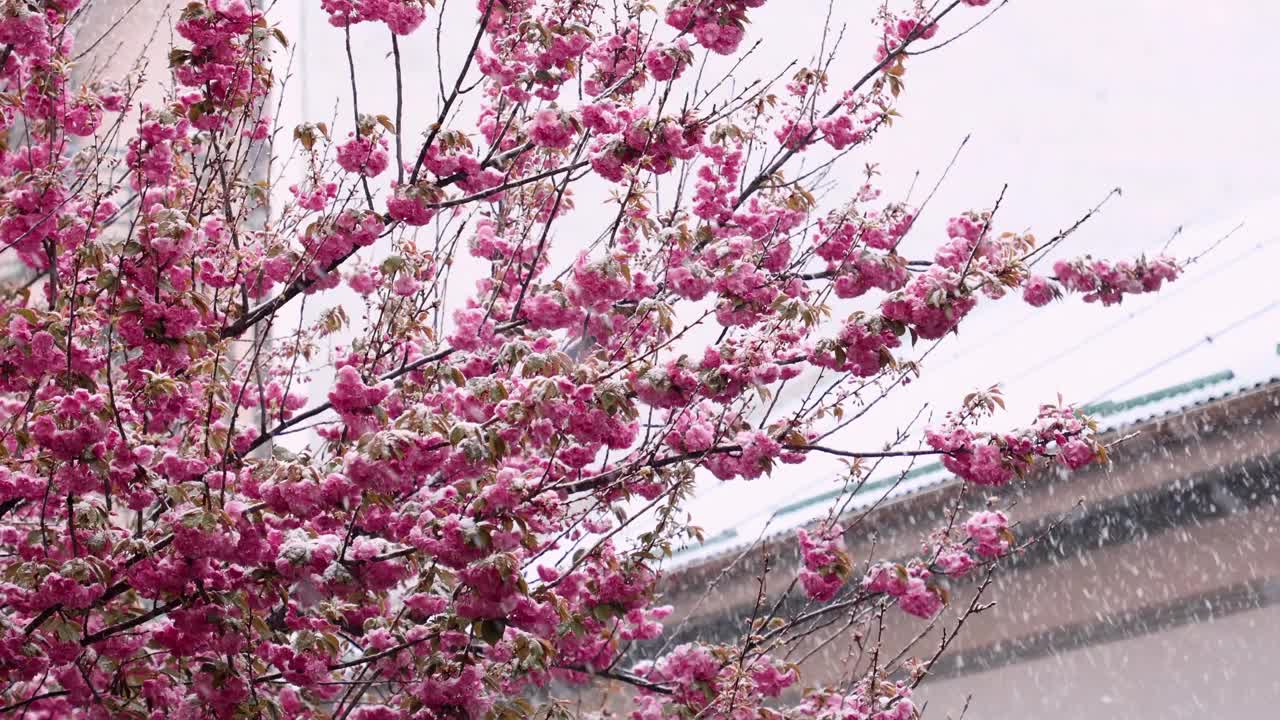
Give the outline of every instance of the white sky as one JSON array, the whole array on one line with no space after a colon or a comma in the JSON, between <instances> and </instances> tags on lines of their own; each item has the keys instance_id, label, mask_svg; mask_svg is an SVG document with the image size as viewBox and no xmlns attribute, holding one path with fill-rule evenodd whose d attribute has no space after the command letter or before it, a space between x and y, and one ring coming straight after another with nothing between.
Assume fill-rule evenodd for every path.
<instances>
[{"instance_id":1,"label":"white sky","mask_svg":"<svg viewBox=\"0 0 1280 720\"><path fill-rule=\"evenodd\" d=\"M942 238L945 218L964 209L990 206L1005 182L1010 186L996 224L999 229L1030 229L1045 239L1069 225L1117 185L1124 190L1057 255L1093 254L1120 258L1160 249L1178 225L1186 228L1170 249L1181 256L1195 255L1242 221L1245 225L1163 295L1105 309L1071 300L1036 313L1016 299L983 306L926 362L925 377L832 442L848 449L872 449L926 401L941 413L974 388L1004 383L1012 423L1028 420L1036 405L1061 394L1081 404L1240 319L1269 306L1269 311L1110 394L1119 399L1230 367L1239 374L1280 375L1280 314L1273 276L1280 263L1280 138L1274 130L1279 97L1280 46L1272 37L1280 22L1280 5L1252 0L1013 0L989 21L951 46L911 61L897 125L844 162L842 177L855 188L864 162L879 163L886 195L904 192L918 170L917 199L932 186L965 134L972 138L915 230L908 251L923 255ZM300 52L285 103L284 128L303 118L331 122L337 107L339 137L350 129L349 85L341 31L328 25L316 2L303 2L274 13ZM709 485L690 508L710 535L757 511L833 487L835 464L820 460L751 484ZM813 53L827 6L817 0L773 0L754 15L747 41L763 40L757 55L737 74L740 81L772 74L786 62ZM410 137L434 120L437 99L434 17L402 44L406 74L405 126ZM352 32L363 112L394 114L394 97L386 29L360 26ZM834 81L855 77L869 68L872 2L836 0L833 18L849 26ZM474 29L473 3L451 0L441 50L450 79ZM601 225L581 209L557 233L558 252L574 255L576 222L589 242ZM470 290L470 282L453 282L454 296ZM983 14L972 10L955 15L970 22ZM964 27L952 18L943 33Z\"/></svg>"}]
</instances>

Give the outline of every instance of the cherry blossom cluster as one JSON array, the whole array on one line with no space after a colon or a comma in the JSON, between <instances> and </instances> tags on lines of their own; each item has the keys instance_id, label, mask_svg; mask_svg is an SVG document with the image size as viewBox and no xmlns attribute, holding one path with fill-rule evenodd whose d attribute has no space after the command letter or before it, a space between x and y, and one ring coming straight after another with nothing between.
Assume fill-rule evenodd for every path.
<instances>
[{"instance_id":1,"label":"cherry blossom cluster","mask_svg":"<svg viewBox=\"0 0 1280 720\"><path fill-rule=\"evenodd\" d=\"M738 47L745 35L745 25L749 10L763 6L766 0L676 0L669 5L666 15L667 24L683 33L692 33L700 45L710 51L722 55L732 54Z\"/></svg>"},{"instance_id":2,"label":"cherry blossom cluster","mask_svg":"<svg viewBox=\"0 0 1280 720\"><path fill-rule=\"evenodd\" d=\"M931 581L932 573L922 563L914 562L906 566L882 562L874 565L862 580L863 589L869 593L884 594L896 599L898 605L905 613L922 618L932 618L946 605L943 590L935 583Z\"/></svg>"},{"instance_id":3,"label":"cherry blossom cluster","mask_svg":"<svg viewBox=\"0 0 1280 720\"><path fill-rule=\"evenodd\" d=\"M386 170L389 164L388 141L380 131L377 118L362 117L358 128L352 138L338 148L336 158L339 165L348 172L355 173L368 177L376 177ZM381 120L389 126L390 122L384 118Z\"/></svg>"},{"instance_id":4,"label":"cherry blossom cluster","mask_svg":"<svg viewBox=\"0 0 1280 720\"><path fill-rule=\"evenodd\" d=\"M861 590L874 595L881 594L893 598L905 613L927 619L935 616L949 600L949 593L932 578L935 571L953 579L966 576L977 566L1005 557L1012 551L1016 540L1010 529L1010 520L1003 511L984 510L973 513L962 525L963 536L955 539L956 529L952 527L943 528L932 535L924 556L902 563L883 561L873 564L861 580ZM812 532L802 528L796 532L802 562L798 579L807 597L818 602L829 602L845 588L851 573L850 560L844 548L844 530L837 524L824 522Z\"/></svg>"},{"instance_id":5,"label":"cherry blossom cluster","mask_svg":"<svg viewBox=\"0 0 1280 720\"><path fill-rule=\"evenodd\" d=\"M749 664L739 666L729 661L735 648L690 643L676 647L656 663L643 663L636 668L637 675L650 682L663 684L672 688L670 697L643 691L637 699L637 708L632 716L637 719L658 720L669 716L663 707L673 699L693 711L716 717L732 716L734 703L744 707L759 707L765 699L775 699L800 679L796 670L783 662L766 656L757 657Z\"/></svg>"},{"instance_id":6,"label":"cherry blossom cluster","mask_svg":"<svg viewBox=\"0 0 1280 720\"><path fill-rule=\"evenodd\" d=\"M321 0L321 7L328 13L330 23L341 28L364 22L382 22L394 33L402 36L412 34L426 18L427 7L435 4L433 0Z\"/></svg>"},{"instance_id":7,"label":"cherry blossom cluster","mask_svg":"<svg viewBox=\"0 0 1280 720\"><path fill-rule=\"evenodd\" d=\"M983 510L972 514L962 527L964 535L958 539L954 537L954 527L937 532L932 539L930 563L935 569L952 578L964 577L977 566L1005 557L1013 550L1016 540L1010 528L1009 518L1004 512L996 510Z\"/></svg>"},{"instance_id":8,"label":"cherry blossom cluster","mask_svg":"<svg viewBox=\"0 0 1280 720\"><path fill-rule=\"evenodd\" d=\"M846 582L851 571L850 560L842 548L843 532L841 527L835 524L824 527L816 538L803 528L797 531L803 564L799 577L805 593L809 598L823 602L831 600Z\"/></svg>"},{"instance_id":9,"label":"cherry blossom cluster","mask_svg":"<svg viewBox=\"0 0 1280 720\"><path fill-rule=\"evenodd\" d=\"M919 711L911 698L911 688L906 684L883 681L861 685L850 692L832 689L822 689L807 695L798 710L799 716L818 720L917 720Z\"/></svg>"},{"instance_id":10,"label":"cherry blossom cluster","mask_svg":"<svg viewBox=\"0 0 1280 720\"><path fill-rule=\"evenodd\" d=\"M1136 261L1121 260L1117 262L1088 258L1072 260L1060 260L1054 263L1055 280L1066 291L1081 293L1085 302L1100 302L1104 305L1119 304L1125 295L1156 292L1167 282L1177 279L1182 269L1179 262L1167 256L1160 256L1153 259L1140 258ZM1029 283L1024 296L1028 303L1037 306L1045 304L1048 298L1056 294L1044 278L1036 278L1034 287Z\"/></svg>"},{"instance_id":11,"label":"cherry blossom cluster","mask_svg":"<svg viewBox=\"0 0 1280 720\"><path fill-rule=\"evenodd\" d=\"M964 528L974 548L974 553L983 558L998 558L1008 553L1013 542L1013 537L1009 530L1009 519L1003 512L987 510L976 513L966 521Z\"/></svg>"},{"instance_id":12,"label":"cherry blossom cluster","mask_svg":"<svg viewBox=\"0 0 1280 720\"><path fill-rule=\"evenodd\" d=\"M885 595L894 599L901 610L908 614L927 619L936 616L949 600L949 593L934 577L935 571L951 578L960 578L969 574L975 567L1004 557L1012 551L1016 539L1010 530L1008 516L1001 511L985 510L974 513L963 525L964 538L957 542L949 529L938 531L927 548L933 548L923 557L910 560L906 564L884 561L873 564L862 579L861 585L863 592ZM811 597L821 600L833 598L843 583L832 578L820 588L825 595L810 592ZM808 547L807 538L801 537L802 553Z\"/></svg>"},{"instance_id":13,"label":"cherry blossom cluster","mask_svg":"<svg viewBox=\"0 0 1280 720\"><path fill-rule=\"evenodd\" d=\"M815 346L808 360L815 365L853 374L859 377L873 377L894 362L893 349L899 347L901 328L882 318L855 315L846 322L834 340L820 340Z\"/></svg>"},{"instance_id":14,"label":"cherry blossom cluster","mask_svg":"<svg viewBox=\"0 0 1280 720\"><path fill-rule=\"evenodd\" d=\"M942 453L944 466L962 479L980 485L998 486L1026 473L1042 458L1052 458L1073 471L1105 458L1105 453L1095 435L1096 423L1073 408L1047 405L1041 407L1035 422L1026 429L1010 433L976 432L966 424L977 416L967 408L964 413L948 415L947 424L927 430L925 438L930 447Z\"/></svg>"}]
</instances>

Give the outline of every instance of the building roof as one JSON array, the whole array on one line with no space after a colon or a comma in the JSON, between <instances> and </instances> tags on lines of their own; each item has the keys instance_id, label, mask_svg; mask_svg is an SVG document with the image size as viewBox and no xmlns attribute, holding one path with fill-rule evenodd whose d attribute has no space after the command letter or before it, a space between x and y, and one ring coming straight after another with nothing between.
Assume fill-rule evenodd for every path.
<instances>
[{"instance_id":1,"label":"building roof","mask_svg":"<svg viewBox=\"0 0 1280 720\"><path fill-rule=\"evenodd\" d=\"M939 461L856 484L847 484L782 505L771 512L760 513L735 527L727 528L706 538L699 544L686 546L674 552L670 562L672 568L688 566L743 548L757 540L775 537L819 520L830 513L834 502L845 496L844 512L923 491L952 481L954 477ZM1274 362L1245 371L1224 370L1201 376L1147 393L1115 400L1103 400L1086 406L1084 410L1099 421L1101 433L1117 433L1160 419L1185 413L1198 407L1280 383L1280 363ZM1280 345L1276 346L1276 355L1280 357Z\"/></svg>"}]
</instances>

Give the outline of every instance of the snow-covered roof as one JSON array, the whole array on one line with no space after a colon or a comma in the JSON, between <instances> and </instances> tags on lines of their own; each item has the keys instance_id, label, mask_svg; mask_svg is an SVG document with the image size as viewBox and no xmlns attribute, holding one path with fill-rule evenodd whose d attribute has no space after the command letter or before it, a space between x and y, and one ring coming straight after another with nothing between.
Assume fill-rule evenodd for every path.
<instances>
[{"instance_id":1,"label":"snow-covered roof","mask_svg":"<svg viewBox=\"0 0 1280 720\"><path fill-rule=\"evenodd\" d=\"M778 536L827 517L838 503L845 512L919 492L951 481L955 477L939 463L931 463L856 484L835 486L830 490L804 497L776 508L764 509L748 518L705 538L701 544L687 546L676 551L669 563L672 568L687 566L743 548L760 540ZM1092 403L1084 409L1099 420L1102 432L1118 432L1162 418L1177 415L1214 402L1253 391L1280 382L1280 344L1269 360L1238 371L1229 369L1205 375L1140 395Z\"/></svg>"},{"instance_id":2,"label":"snow-covered roof","mask_svg":"<svg viewBox=\"0 0 1280 720\"><path fill-rule=\"evenodd\" d=\"M1280 374L1239 376L1232 369L1219 372L1121 401L1103 401L1086 407L1085 411L1099 420L1102 431L1116 431L1168 416L1188 411L1194 408L1237 395L1280 381Z\"/></svg>"}]
</instances>

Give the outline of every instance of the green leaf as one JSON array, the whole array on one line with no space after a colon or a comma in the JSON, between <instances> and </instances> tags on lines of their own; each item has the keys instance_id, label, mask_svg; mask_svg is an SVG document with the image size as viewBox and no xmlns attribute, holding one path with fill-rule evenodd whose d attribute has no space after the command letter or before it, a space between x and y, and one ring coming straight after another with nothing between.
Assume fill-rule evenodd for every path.
<instances>
[{"instance_id":1,"label":"green leaf","mask_svg":"<svg viewBox=\"0 0 1280 720\"><path fill-rule=\"evenodd\" d=\"M475 628L477 635L487 643L491 645L495 645L502 640L505 633L506 624L505 620L499 619L489 619L480 621L475 624Z\"/></svg>"}]
</instances>

